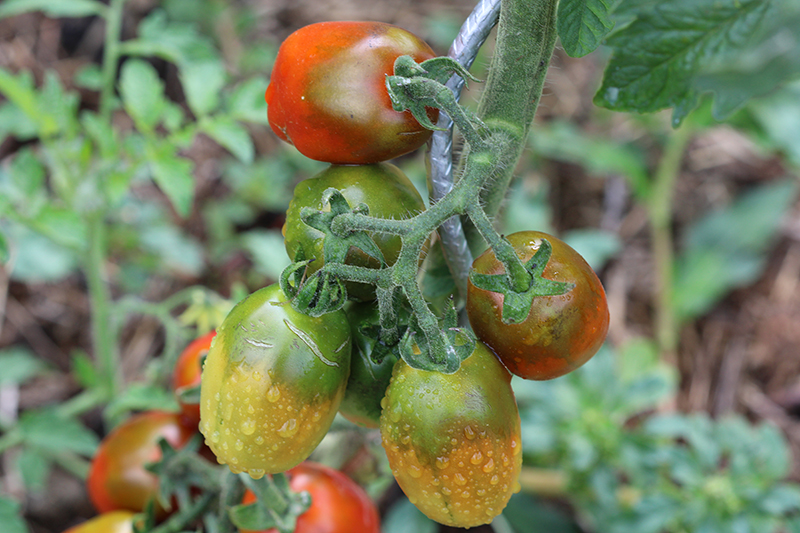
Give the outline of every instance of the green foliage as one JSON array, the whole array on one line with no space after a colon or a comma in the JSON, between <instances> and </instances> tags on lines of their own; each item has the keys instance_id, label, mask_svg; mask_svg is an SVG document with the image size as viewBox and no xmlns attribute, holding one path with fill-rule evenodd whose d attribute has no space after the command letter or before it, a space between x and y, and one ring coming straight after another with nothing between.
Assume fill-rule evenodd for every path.
<instances>
[{"instance_id":1,"label":"green foliage","mask_svg":"<svg viewBox=\"0 0 800 533\"><path fill-rule=\"evenodd\" d=\"M83 17L95 15L103 15L107 9L105 5L100 2L93 0L5 0L0 8L0 18L8 17L32 11L41 11L50 17Z\"/></svg>"},{"instance_id":2,"label":"green foliage","mask_svg":"<svg viewBox=\"0 0 800 533\"><path fill-rule=\"evenodd\" d=\"M581 57L595 50L614 27L614 22L610 16L614 0L561 0L558 6L557 30L562 44L566 52L573 57Z\"/></svg>"},{"instance_id":3,"label":"green foliage","mask_svg":"<svg viewBox=\"0 0 800 533\"><path fill-rule=\"evenodd\" d=\"M614 51L595 99L598 105L621 111L651 112L673 107L673 124L678 125L696 106L700 94L709 90L717 93L714 109L715 117L722 119L750 98L762 95L799 74L797 59L800 42L797 32L800 16L797 5L790 0L725 0L670 0L654 4L634 2L627 14L636 18L608 38L607 43Z\"/></svg>"},{"instance_id":4,"label":"green foliage","mask_svg":"<svg viewBox=\"0 0 800 533\"><path fill-rule=\"evenodd\" d=\"M6 497L0 496L0 522L3 523L5 531L8 533L28 533L29 529L25 522L21 516L20 505L16 502Z\"/></svg>"},{"instance_id":5,"label":"green foliage","mask_svg":"<svg viewBox=\"0 0 800 533\"><path fill-rule=\"evenodd\" d=\"M388 511L382 522L382 533L435 533L438 529L438 525L433 521L428 518L411 503L407 498L403 497L396 501Z\"/></svg>"},{"instance_id":6,"label":"green foliage","mask_svg":"<svg viewBox=\"0 0 800 533\"><path fill-rule=\"evenodd\" d=\"M753 426L737 415L714 421L706 415L652 414L659 404L674 394L676 383L674 371L658 360L652 345L641 341L629 345L615 357L608 349L577 371L561 379L545 383L515 382L523 423L523 441L526 464L563 466L568 477L568 491L580 514L597 529L611 533L677 533L687 531L730 531L777 532L800 510L800 487L783 481L789 472L790 462L788 446L779 430L768 424Z\"/></svg>"}]
</instances>

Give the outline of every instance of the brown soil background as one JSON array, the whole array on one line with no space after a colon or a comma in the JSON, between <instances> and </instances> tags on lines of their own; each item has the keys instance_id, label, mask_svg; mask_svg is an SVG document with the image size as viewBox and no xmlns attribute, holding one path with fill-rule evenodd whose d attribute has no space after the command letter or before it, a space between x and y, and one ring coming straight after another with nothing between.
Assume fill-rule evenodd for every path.
<instances>
[{"instance_id":1,"label":"brown soil background","mask_svg":"<svg viewBox=\"0 0 800 533\"><path fill-rule=\"evenodd\" d=\"M780 426L790 441L796 459L800 458L800 267L800 205L795 204L769 254L769 264L763 276L752 286L733 292L703 318L684 327L676 360L682 379L676 407L685 411L706 411L718 416L735 410L755 420L768 419ZM612 309L611 340L618 342L635 335L651 335L653 275L645 213L623 197L609 201L609 181L586 175L580 167L550 162L545 168L556 230L602 226L611 215L625 248L601 273ZM0 269L0 347L23 343L60 371L36 380L20 389L20 411L61 401L78 392L78 386L69 375L69 353L76 348L89 349L89 310L84 281L77 275L57 284L25 285L9 280L6 272ZM747 137L726 126L707 130L693 140L687 152L677 186L674 219L675 233L716 206L722 205L744 188L785 176L789 171L778 158L763 154ZM465 0L250 0L237 2L254 10L259 37L279 42L295 28L323 20L382 20L407 28L435 45L439 42L425 21L435 14L462 21L475 3ZM0 66L16 71L31 70L39 81L46 70L55 69L66 83L78 67L101 57L103 29L99 22L83 20L51 20L34 13L0 21ZM602 72L599 58L571 59L557 50L537 120L544 122L557 117L585 125ZM27 496L24 507L34 533L57 533L80 517L93 515L81 482L56 470L43 494ZM123 341L125 376L135 376L163 345L162 331L153 321L141 320L127 327ZM212 162L224 153L211 143L196 143L189 154L200 162L197 205L203 205L217 193L218 168ZM191 283L204 283L222 291L241 263L203 279L158 281L147 288L146 299L158 300ZM159 3L152 0L132 0L127 7L126 37L132 36L137 22ZM245 44L221 26L217 35L226 54L236 54ZM277 143L265 130L254 131L258 152L269 153ZM0 140L0 163L20 147L13 139ZM1 491L14 494L19 484L2 467ZM201 219L195 214L183 223L188 231L202 236ZM180 94L175 77L166 76L169 94ZM83 92L83 105L90 108L96 104L95 93ZM100 427L96 412L86 417L89 426ZM622 211L609 213L609 205L623 205ZM794 478L800 478L800 462L795 460ZM13 454L4 454L4 461L13 461ZM446 53L442 44L435 51ZM654 161L659 148L653 147Z\"/></svg>"}]
</instances>

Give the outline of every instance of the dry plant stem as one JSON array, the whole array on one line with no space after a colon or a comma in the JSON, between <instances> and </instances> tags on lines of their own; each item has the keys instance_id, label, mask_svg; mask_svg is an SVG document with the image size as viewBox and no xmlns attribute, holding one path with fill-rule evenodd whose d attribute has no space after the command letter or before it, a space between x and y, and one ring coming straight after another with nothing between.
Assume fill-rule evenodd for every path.
<instances>
[{"instance_id":1,"label":"dry plant stem","mask_svg":"<svg viewBox=\"0 0 800 533\"><path fill-rule=\"evenodd\" d=\"M655 319L656 338L661 356L674 360L678 339L678 325L673 302L674 245L671 226L675 183L678 177L685 150L693 132L688 120L683 126L669 135L664 151L657 168L647 207L652 227L652 249L656 273L656 286Z\"/></svg>"}]
</instances>

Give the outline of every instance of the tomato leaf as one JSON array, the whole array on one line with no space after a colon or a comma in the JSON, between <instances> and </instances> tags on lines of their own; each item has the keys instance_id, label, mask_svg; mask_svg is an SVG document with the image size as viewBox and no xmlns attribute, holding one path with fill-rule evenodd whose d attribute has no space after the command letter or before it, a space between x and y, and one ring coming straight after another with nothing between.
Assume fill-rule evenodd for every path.
<instances>
[{"instance_id":1,"label":"tomato leaf","mask_svg":"<svg viewBox=\"0 0 800 533\"><path fill-rule=\"evenodd\" d=\"M614 27L614 22L611 18L612 0L561 0L558 5L557 24L557 30L561 43L568 55L572 57L581 57L595 50Z\"/></svg>"},{"instance_id":2,"label":"tomato leaf","mask_svg":"<svg viewBox=\"0 0 800 533\"><path fill-rule=\"evenodd\" d=\"M243 163L248 164L252 163L254 157L255 149L251 138L247 130L238 123L226 117L221 117L217 116L206 120L201 120L200 125L201 131L209 136L232 154Z\"/></svg>"},{"instance_id":3,"label":"tomato leaf","mask_svg":"<svg viewBox=\"0 0 800 533\"><path fill-rule=\"evenodd\" d=\"M16 346L12 346L0 351L0 381L0 387L15 384L20 384L42 373L47 367L43 361L35 356L32 352L25 348Z\"/></svg>"},{"instance_id":4,"label":"tomato leaf","mask_svg":"<svg viewBox=\"0 0 800 533\"><path fill-rule=\"evenodd\" d=\"M180 408L173 394L156 385L140 384L133 384L122 393L111 401L106 408L106 415L113 420L128 411L135 411L158 410L172 412L178 412Z\"/></svg>"},{"instance_id":5,"label":"tomato leaf","mask_svg":"<svg viewBox=\"0 0 800 533\"><path fill-rule=\"evenodd\" d=\"M161 148L152 147L148 148L151 173L154 181L170 200L178 214L184 217L189 215L193 203L194 193L194 179L192 173L193 165L190 160L175 155L170 146L164 144Z\"/></svg>"},{"instance_id":6,"label":"tomato leaf","mask_svg":"<svg viewBox=\"0 0 800 533\"><path fill-rule=\"evenodd\" d=\"M66 451L70 451L87 456L92 456L97 448L98 440L97 435L75 419L61 416L52 410L27 411L20 417L18 426L26 442L43 450L59 453Z\"/></svg>"},{"instance_id":7,"label":"tomato leaf","mask_svg":"<svg viewBox=\"0 0 800 533\"><path fill-rule=\"evenodd\" d=\"M642 9L632 23L610 37L606 43L615 50L605 72L603 82L595 97L595 104L619 111L651 112L673 107L673 123L676 127L698 103L699 91L696 82L699 71L725 54L734 54L753 45L752 36L759 33L773 14L777 0L668 0L657 4L650 9Z\"/></svg>"},{"instance_id":8,"label":"tomato leaf","mask_svg":"<svg viewBox=\"0 0 800 533\"><path fill-rule=\"evenodd\" d=\"M224 66L220 60L215 58L188 62L180 66L180 77L189 107L197 116L203 116L208 114L219 106L220 100L219 96L226 82L227 76Z\"/></svg>"},{"instance_id":9,"label":"tomato leaf","mask_svg":"<svg viewBox=\"0 0 800 533\"><path fill-rule=\"evenodd\" d=\"M166 110L167 106L164 96L164 84L153 66L145 61L137 59L130 59L123 64L120 77L120 90L124 108L134 121L137 127L144 132L152 131L162 118Z\"/></svg>"},{"instance_id":10,"label":"tomato leaf","mask_svg":"<svg viewBox=\"0 0 800 533\"><path fill-rule=\"evenodd\" d=\"M19 503L5 496L0 496L0 520L6 533L27 533L30 531L22 517Z\"/></svg>"}]
</instances>

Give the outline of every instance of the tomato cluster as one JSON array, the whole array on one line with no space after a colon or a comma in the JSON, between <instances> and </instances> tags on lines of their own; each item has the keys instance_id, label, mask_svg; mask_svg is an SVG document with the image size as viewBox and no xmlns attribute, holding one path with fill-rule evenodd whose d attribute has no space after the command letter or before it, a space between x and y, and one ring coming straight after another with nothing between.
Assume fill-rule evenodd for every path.
<instances>
[{"instance_id":1,"label":"tomato cluster","mask_svg":"<svg viewBox=\"0 0 800 533\"><path fill-rule=\"evenodd\" d=\"M300 481L322 475L305 461L326 434L337 412L359 425L379 429L392 472L411 501L433 520L455 527L469 527L489 522L504 509L512 493L518 490L522 458L520 419L511 384L512 373L527 379L552 379L579 367L599 349L608 328L608 311L602 286L593 271L577 253L557 238L527 231L507 238L521 262L528 262L546 241L553 249L540 273L545 281L566 287L558 294L535 296L526 319L509 324L502 312L505 294L469 285L467 314L479 342L454 374L418 369L399 357L398 334L385 344L374 286L347 281L343 289L351 301L345 308L307 314L294 305L295 287L285 280L252 293L229 313L211 345L201 377L200 430L219 461L237 473L246 472L255 479L288 470L294 488L308 490L326 505L346 505L315 492L314 482ZM369 249L349 244L342 232L320 222L338 216L333 200L376 218L406 219L425 211L423 200L408 178L388 160L420 147L431 135L408 113L393 110L384 84L398 55L409 55L418 62L434 56L429 47L410 33L390 25L370 22L332 22L311 25L294 33L280 47L266 96L269 122L275 133L310 158L331 163L329 168L296 186L283 229L287 254L301 270L303 280L312 279L328 263L341 263L365 270L387 268L396 262L404 244L400 236L378 232L368 233ZM360 528L355 522L327 529L313 521L311 510L298 521L298 531L378 531L377 518ZM504 276L504 266L490 250L474 261L473 271L485 275ZM352 504L363 497L341 496ZM437 111L428 109L428 118L435 121ZM336 486L347 493L347 483L339 481Z\"/></svg>"}]
</instances>

